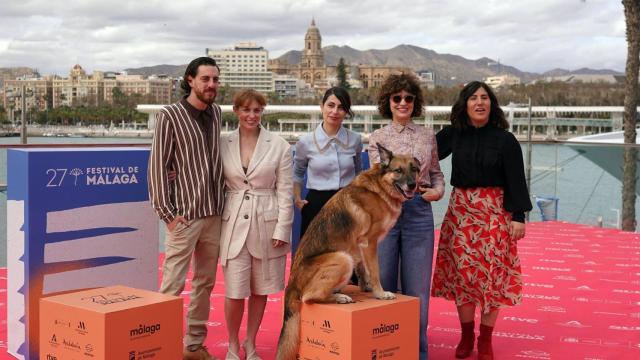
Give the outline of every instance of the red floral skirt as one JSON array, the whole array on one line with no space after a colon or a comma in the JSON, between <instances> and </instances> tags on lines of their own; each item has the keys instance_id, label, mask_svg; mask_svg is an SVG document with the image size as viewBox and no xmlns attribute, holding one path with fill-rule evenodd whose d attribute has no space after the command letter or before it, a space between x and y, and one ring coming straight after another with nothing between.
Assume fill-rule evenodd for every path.
<instances>
[{"instance_id":1,"label":"red floral skirt","mask_svg":"<svg viewBox=\"0 0 640 360\"><path fill-rule=\"evenodd\" d=\"M431 295L455 301L456 305L473 304L481 308L484 313L500 308L519 304L522 300L522 285L520 261L517 252L516 242L511 240L509 233L509 226L512 215L503 208L503 189L499 187L480 187L463 189L453 188L447 212L442 224L431 291Z\"/></svg>"}]
</instances>

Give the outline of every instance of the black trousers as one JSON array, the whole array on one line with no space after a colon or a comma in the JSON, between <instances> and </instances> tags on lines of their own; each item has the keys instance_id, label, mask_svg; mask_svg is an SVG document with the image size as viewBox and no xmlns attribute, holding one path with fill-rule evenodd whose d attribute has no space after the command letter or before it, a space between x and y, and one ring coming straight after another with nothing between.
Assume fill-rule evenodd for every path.
<instances>
[{"instance_id":1,"label":"black trousers","mask_svg":"<svg viewBox=\"0 0 640 360\"><path fill-rule=\"evenodd\" d=\"M336 194L340 190L319 190L309 189L307 194L305 198L308 202L301 210L301 222L300 239L302 240L303 236L311 222L320 211L323 206L327 203L332 196Z\"/></svg>"},{"instance_id":2,"label":"black trousers","mask_svg":"<svg viewBox=\"0 0 640 360\"><path fill-rule=\"evenodd\" d=\"M306 230L312 221L322 208L339 190L319 190L309 189L309 190L305 199L309 202L301 209L301 226L300 237L301 241ZM358 285L358 278L354 272L351 278L351 283Z\"/></svg>"}]
</instances>

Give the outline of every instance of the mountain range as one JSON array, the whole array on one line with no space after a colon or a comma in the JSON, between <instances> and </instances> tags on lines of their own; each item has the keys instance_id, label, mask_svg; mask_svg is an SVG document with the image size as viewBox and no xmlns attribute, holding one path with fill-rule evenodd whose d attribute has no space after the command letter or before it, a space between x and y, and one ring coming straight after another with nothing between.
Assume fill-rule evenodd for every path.
<instances>
[{"instance_id":1,"label":"mountain range","mask_svg":"<svg viewBox=\"0 0 640 360\"><path fill-rule=\"evenodd\" d=\"M524 83L550 76L559 76L581 74L602 74L621 75L621 73L609 69L599 70L584 68L576 70L554 69L541 74L522 71L514 67L486 57L470 60L458 55L446 54L440 54L432 50L412 45L403 44L387 50L370 50L362 51L346 46L332 46L323 47L324 59L327 65L336 65L340 58L344 58L346 64L392 65L408 67L415 71L427 70L434 72L437 85L452 85L467 82L501 74L508 74L518 76ZM290 51L277 58L290 64L296 64L300 62L302 51Z\"/></svg>"},{"instance_id":2,"label":"mountain range","mask_svg":"<svg viewBox=\"0 0 640 360\"><path fill-rule=\"evenodd\" d=\"M390 49L380 50L375 49L367 50L359 50L346 46L339 46L331 45L322 48L326 65L336 65L340 58L344 58L346 64L355 65L361 64L374 65L391 65L408 67L415 71L427 70L433 72L438 85L450 86L501 74L508 74L518 76L525 83L544 77L574 75L578 74L623 75L619 72L607 69L595 69L583 68L575 70L555 69L542 73L526 72L514 67L486 57L474 60L468 59L458 55L438 53L432 50L412 45L402 44ZM187 65L170 65L164 64L151 66L125 69L129 74L137 74L145 76L164 74L173 77L179 77L183 75ZM276 59L291 64L298 64L300 60L302 51L294 50L285 53ZM16 78L12 75L28 73L31 69L25 68L0 68L0 81L4 78Z\"/></svg>"}]
</instances>

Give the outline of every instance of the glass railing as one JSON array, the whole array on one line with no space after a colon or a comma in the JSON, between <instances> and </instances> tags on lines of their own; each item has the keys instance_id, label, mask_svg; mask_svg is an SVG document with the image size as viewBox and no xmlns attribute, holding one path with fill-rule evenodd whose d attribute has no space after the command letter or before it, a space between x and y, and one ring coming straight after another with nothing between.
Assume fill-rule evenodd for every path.
<instances>
[{"instance_id":1,"label":"glass railing","mask_svg":"<svg viewBox=\"0 0 640 360\"><path fill-rule=\"evenodd\" d=\"M622 177L624 145L608 145L566 142L537 142L531 144L531 168L529 180L533 209L528 215L530 221L556 220L596 226L619 227L622 214ZM438 226L445 213L448 202L450 186L443 199L434 204L434 218ZM440 162L448 185L449 184L451 164L450 157ZM528 147L527 142L521 142L526 168ZM636 222L640 217L640 197L636 201ZM635 191L640 194L640 180ZM637 145L629 145L637 148Z\"/></svg>"},{"instance_id":2,"label":"glass railing","mask_svg":"<svg viewBox=\"0 0 640 360\"><path fill-rule=\"evenodd\" d=\"M583 143L555 142L538 142L532 144L531 157L530 191L534 208L529 215L529 221L535 222L543 220L543 213L549 219L596 226L611 227L618 227L621 221L622 187L621 180L624 145L598 145ZM151 139L129 138L85 138L29 137L29 146L99 146L107 144L111 146L149 146ZM7 147L19 146L19 138L0 138L0 267L6 266L6 227L7 215L6 211ZM436 227L440 225L446 211L451 188L449 184L451 166L450 157L440 162L447 182L447 190L443 199L433 203L434 216ZM636 222L640 217L640 200L636 200ZM161 236L160 245L163 250L164 226L159 223ZM526 161L528 144L522 143L522 149Z\"/></svg>"}]
</instances>

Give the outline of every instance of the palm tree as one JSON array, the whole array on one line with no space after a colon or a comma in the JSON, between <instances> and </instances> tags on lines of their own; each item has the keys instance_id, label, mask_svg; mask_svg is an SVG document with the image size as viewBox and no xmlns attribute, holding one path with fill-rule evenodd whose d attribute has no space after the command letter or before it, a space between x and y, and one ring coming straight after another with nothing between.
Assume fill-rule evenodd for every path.
<instances>
[{"instance_id":1,"label":"palm tree","mask_svg":"<svg viewBox=\"0 0 640 360\"><path fill-rule=\"evenodd\" d=\"M638 79L640 67L640 0L622 0L625 15L626 27L626 34L628 49L626 66L625 70L626 74L624 108L624 141L625 139L623 174L622 207L622 229L628 231L635 231L636 227L635 215L636 187L637 150L634 146L636 142L636 129L637 109L639 89Z\"/></svg>"}]
</instances>

